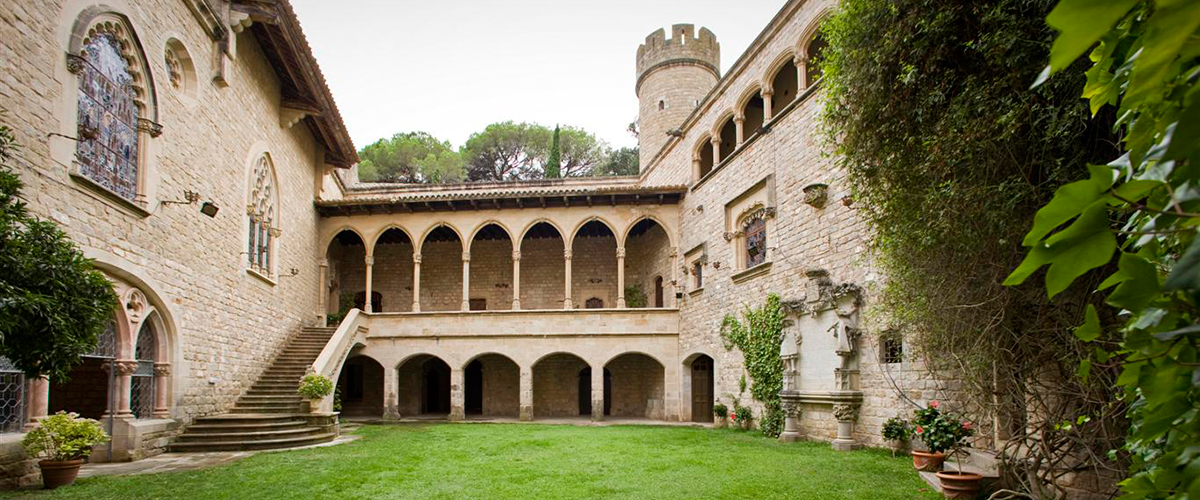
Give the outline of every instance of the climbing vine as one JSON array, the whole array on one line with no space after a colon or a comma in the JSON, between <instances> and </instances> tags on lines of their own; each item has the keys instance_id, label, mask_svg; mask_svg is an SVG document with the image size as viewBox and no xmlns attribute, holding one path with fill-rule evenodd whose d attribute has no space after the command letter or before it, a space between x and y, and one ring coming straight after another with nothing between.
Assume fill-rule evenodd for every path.
<instances>
[{"instance_id":1,"label":"climbing vine","mask_svg":"<svg viewBox=\"0 0 1200 500\"><path fill-rule=\"evenodd\" d=\"M727 350L737 347L743 354L745 368L751 379L750 392L752 397L763 404L764 409L759 426L764 435L772 437L778 436L782 430L783 418L780 395L782 388L782 364L780 352L785 316L779 295L769 294L765 304L757 308L746 305L741 322L733 314L725 315L721 327L721 335Z\"/></svg>"}]
</instances>

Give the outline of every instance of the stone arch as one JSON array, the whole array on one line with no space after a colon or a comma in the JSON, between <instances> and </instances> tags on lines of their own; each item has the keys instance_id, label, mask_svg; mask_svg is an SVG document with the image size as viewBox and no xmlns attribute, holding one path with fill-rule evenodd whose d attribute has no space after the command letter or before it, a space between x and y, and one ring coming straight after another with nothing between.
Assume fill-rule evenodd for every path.
<instances>
[{"instance_id":1,"label":"stone arch","mask_svg":"<svg viewBox=\"0 0 1200 500\"><path fill-rule=\"evenodd\" d=\"M521 230L520 240L523 241L531 229L540 223L544 223L549 225L557 231L561 237L565 238L565 232L559 224L548 218L539 218L532 221Z\"/></svg>"},{"instance_id":2,"label":"stone arch","mask_svg":"<svg viewBox=\"0 0 1200 500\"><path fill-rule=\"evenodd\" d=\"M341 391L342 415L350 417L379 417L383 415L384 407L384 383L385 373L383 365L377 360L370 356L359 352L351 354L343 363L336 381L337 386Z\"/></svg>"},{"instance_id":3,"label":"stone arch","mask_svg":"<svg viewBox=\"0 0 1200 500\"><path fill-rule=\"evenodd\" d=\"M157 94L150 65L142 44L132 22L127 15L105 5L94 5L83 10L75 19L71 29L67 47L68 55L68 70L71 65L71 57L81 57L88 42L92 37L102 33L108 33L116 36L121 45L121 54L125 57L133 79L133 87L138 97L137 102L150 121L158 122Z\"/></svg>"},{"instance_id":4,"label":"stone arch","mask_svg":"<svg viewBox=\"0 0 1200 500\"><path fill-rule=\"evenodd\" d=\"M696 180L705 177L713 168L715 164L715 158L712 151L711 134L707 133L702 135L693 148L694 176Z\"/></svg>"},{"instance_id":5,"label":"stone arch","mask_svg":"<svg viewBox=\"0 0 1200 500\"><path fill-rule=\"evenodd\" d=\"M754 83L747 87L747 88L739 98L736 105L739 114L743 119L742 134L743 142L760 131L765 122L765 102L762 96L762 84Z\"/></svg>"},{"instance_id":6,"label":"stone arch","mask_svg":"<svg viewBox=\"0 0 1200 500\"><path fill-rule=\"evenodd\" d=\"M568 246L572 259L572 269L569 295L571 308L614 308L620 303L621 290L618 290L618 274L619 232L611 223L599 216L592 216L577 226L573 232Z\"/></svg>"},{"instance_id":7,"label":"stone arch","mask_svg":"<svg viewBox=\"0 0 1200 500\"><path fill-rule=\"evenodd\" d=\"M798 98L801 89L796 62L795 51L789 49L776 59L766 77L768 82L767 86L772 90L772 104L771 117L775 118L794 101Z\"/></svg>"},{"instance_id":8,"label":"stone arch","mask_svg":"<svg viewBox=\"0 0 1200 500\"><path fill-rule=\"evenodd\" d=\"M356 294L362 292L364 307L367 299L365 295L365 261L371 248L366 245L367 240L359 230L348 225L342 226L327 239L324 248L324 259L327 265L327 282L322 284L319 293L325 294L326 314L339 313L343 307L355 307Z\"/></svg>"},{"instance_id":9,"label":"stone arch","mask_svg":"<svg viewBox=\"0 0 1200 500\"><path fill-rule=\"evenodd\" d=\"M451 374L450 363L440 356L428 353L414 353L400 361L396 366L398 385L397 396L398 410L401 415L448 415L451 410L451 384L450 380Z\"/></svg>"},{"instance_id":10,"label":"stone arch","mask_svg":"<svg viewBox=\"0 0 1200 500\"><path fill-rule=\"evenodd\" d=\"M627 246L628 242L628 238L630 233L636 225L645 220L649 220L659 225L667 235L671 248L676 247L675 237L660 217L652 214L642 214L635 218L625 227L624 231L621 235L621 246Z\"/></svg>"},{"instance_id":11,"label":"stone arch","mask_svg":"<svg viewBox=\"0 0 1200 500\"><path fill-rule=\"evenodd\" d=\"M413 241L416 245L416 252L420 254L423 249L424 245L430 234L442 228L445 228L451 231L457 236L459 241L465 244L465 240L462 232L454 224L444 221L439 221L426 228L419 239Z\"/></svg>"},{"instance_id":12,"label":"stone arch","mask_svg":"<svg viewBox=\"0 0 1200 500\"><path fill-rule=\"evenodd\" d=\"M368 246L371 250L370 254L374 256L374 250L380 238L389 230L399 230L407 237L410 242L414 242L414 246L416 241L412 236L412 235L407 229L400 225L395 223L389 223L373 234ZM344 227L349 228L349 226L345 226Z\"/></svg>"},{"instance_id":13,"label":"stone arch","mask_svg":"<svg viewBox=\"0 0 1200 500\"><path fill-rule=\"evenodd\" d=\"M372 312L398 312L411 310L413 302L413 287L415 243L409 232L398 224L388 224L374 235L369 251L373 265L372 284ZM374 301L378 293L378 304Z\"/></svg>"},{"instance_id":14,"label":"stone arch","mask_svg":"<svg viewBox=\"0 0 1200 500\"><path fill-rule=\"evenodd\" d=\"M761 91L769 91L773 93L775 90L772 85L774 77L783 66L789 63L794 63L798 53L795 47L790 47L785 49L776 56L762 76L761 87Z\"/></svg>"},{"instance_id":15,"label":"stone arch","mask_svg":"<svg viewBox=\"0 0 1200 500\"><path fill-rule=\"evenodd\" d=\"M626 307L665 307L665 301L661 278L671 274L673 263L672 255L674 244L671 234L658 218L644 214L628 226L622 240L622 246L627 254L624 263ZM640 297L636 290L641 290ZM659 298L663 300L660 305Z\"/></svg>"},{"instance_id":16,"label":"stone arch","mask_svg":"<svg viewBox=\"0 0 1200 500\"><path fill-rule=\"evenodd\" d=\"M565 254L570 247L565 232L554 221L539 219L523 230L521 240L513 243L518 247L517 255L520 259L520 274L514 278L520 279L520 296L514 298L520 300L520 309L557 309L564 306L565 278Z\"/></svg>"},{"instance_id":17,"label":"stone arch","mask_svg":"<svg viewBox=\"0 0 1200 500\"><path fill-rule=\"evenodd\" d=\"M591 366L585 358L575 353L566 351L557 351L540 356L531 366L533 410L534 417L574 417L585 414L584 409L590 410L592 398L589 382L579 380L580 371L586 369L590 370Z\"/></svg>"},{"instance_id":18,"label":"stone arch","mask_svg":"<svg viewBox=\"0 0 1200 500\"><path fill-rule=\"evenodd\" d=\"M520 412L520 365L508 355L493 351L489 351L472 356L462 364L463 373L464 415L478 415L486 417L518 417Z\"/></svg>"},{"instance_id":19,"label":"stone arch","mask_svg":"<svg viewBox=\"0 0 1200 500\"><path fill-rule=\"evenodd\" d=\"M833 9L828 6L822 6L818 12L810 18L813 19L805 26L797 40L795 46L791 49L795 55L801 58L806 59L811 55L807 53L807 49L811 40L820 34L820 26L832 15Z\"/></svg>"},{"instance_id":20,"label":"stone arch","mask_svg":"<svg viewBox=\"0 0 1200 500\"><path fill-rule=\"evenodd\" d=\"M470 238L465 251L470 252L471 247L479 233L481 231L490 225L494 225L503 230L514 244L514 251L517 247L517 240L513 239L513 234L510 228L504 223L496 219L488 219L476 225L470 232Z\"/></svg>"},{"instance_id":21,"label":"stone arch","mask_svg":"<svg viewBox=\"0 0 1200 500\"><path fill-rule=\"evenodd\" d=\"M325 258L328 258L328 248L341 233L348 231L357 235L359 239L365 243L365 242L369 241L359 229L349 224L344 224L337 227L323 236L321 241L325 244L321 248L323 249Z\"/></svg>"},{"instance_id":22,"label":"stone arch","mask_svg":"<svg viewBox=\"0 0 1200 500\"><path fill-rule=\"evenodd\" d=\"M626 351L612 357L603 365L605 370L611 372L611 402L606 397L606 407L610 408L612 416L638 418L663 419L666 415L665 390L666 386L665 381L666 365L652 355L638 351Z\"/></svg>"},{"instance_id":23,"label":"stone arch","mask_svg":"<svg viewBox=\"0 0 1200 500\"><path fill-rule=\"evenodd\" d=\"M822 74L814 65L814 58L818 57L827 45L820 30L821 25L832 12L827 6L821 10L806 27L797 41L796 52L804 79L801 83L801 88L806 89L816 83Z\"/></svg>"}]
</instances>

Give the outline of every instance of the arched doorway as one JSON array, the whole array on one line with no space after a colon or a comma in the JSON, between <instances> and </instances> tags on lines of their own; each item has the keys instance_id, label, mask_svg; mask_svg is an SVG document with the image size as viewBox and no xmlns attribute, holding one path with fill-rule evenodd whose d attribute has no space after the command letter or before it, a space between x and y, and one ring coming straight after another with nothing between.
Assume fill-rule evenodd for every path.
<instances>
[{"instance_id":1,"label":"arched doorway","mask_svg":"<svg viewBox=\"0 0 1200 500\"><path fill-rule=\"evenodd\" d=\"M662 276L656 276L654 282L654 308L664 308L664 295L663 280Z\"/></svg>"},{"instance_id":2,"label":"arched doorway","mask_svg":"<svg viewBox=\"0 0 1200 500\"><path fill-rule=\"evenodd\" d=\"M344 364L338 379L338 390L342 407L341 414L347 417L380 417L383 413L383 383L384 373L382 365L372 358L364 355L357 355L349 358Z\"/></svg>"},{"instance_id":3,"label":"arched doorway","mask_svg":"<svg viewBox=\"0 0 1200 500\"><path fill-rule=\"evenodd\" d=\"M326 314L337 315L341 312L357 306L361 309L365 304L366 266L365 267L366 245L357 232L347 229L338 233L329 244L326 254L328 265L328 283L321 288L326 291ZM360 305L355 303L360 294L364 300Z\"/></svg>"},{"instance_id":4,"label":"arched doorway","mask_svg":"<svg viewBox=\"0 0 1200 500\"><path fill-rule=\"evenodd\" d=\"M589 367L580 371L578 377L579 391L579 415L592 415L592 403L591 392L592 388L591 373L591 368ZM611 393L612 387L610 370L605 369L603 375L603 387L604 415L611 415Z\"/></svg>"},{"instance_id":5,"label":"arched doorway","mask_svg":"<svg viewBox=\"0 0 1200 500\"><path fill-rule=\"evenodd\" d=\"M158 352L156 327L153 318L149 318L142 324L137 337L135 347L135 358L137 362L137 367L131 378L130 386L131 390L130 402L132 411L136 418L153 418L156 394L154 366Z\"/></svg>"},{"instance_id":6,"label":"arched doorway","mask_svg":"<svg viewBox=\"0 0 1200 500\"><path fill-rule=\"evenodd\" d=\"M713 360L709 356L702 354L692 361L690 366L691 380L692 421L697 422L709 422L713 421L714 385Z\"/></svg>"},{"instance_id":7,"label":"arched doorway","mask_svg":"<svg viewBox=\"0 0 1200 500\"><path fill-rule=\"evenodd\" d=\"M583 359L572 354L564 353L555 353L546 356L536 362L532 367L533 385L533 410L535 418L556 417L574 417L580 415L580 402L586 398L590 402L591 393L590 382L583 388L578 382L579 373L590 366Z\"/></svg>"},{"instance_id":8,"label":"arched doorway","mask_svg":"<svg viewBox=\"0 0 1200 500\"><path fill-rule=\"evenodd\" d=\"M661 419L665 416L664 388L665 370L661 363L649 356L641 353L626 353L614 358L606 364L605 371L611 373L611 397L605 397L605 404L611 415L617 417Z\"/></svg>"},{"instance_id":9,"label":"arched doorway","mask_svg":"<svg viewBox=\"0 0 1200 500\"><path fill-rule=\"evenodd\" d=\"M450 366L440 358L430 355L417 355L400 365L398 376L399 387L398 396L398 411L403 415L447 415L450 410Z\"/></svg>"},{"instance_id":10,"label":"arched doorway","mask_svg":"<svg viewBox=\"0 0 1200 500\"><path fill-rule=\"evenodd\" d=\"M115 376L115 368L114 363L117 351L117 326L115 318L99 337L96 348L82 357L82 362L74 368L65 382L51 383L48 405L48 414L52 415L60 411L74 412L85 418L102 419L110 406L115 405L114 394L111 390Z\"/></svg>"},{"instance_id":11,"label":"arched doorway","mask_svg":"<svg viewBox=\"0 0 1200 500\"><path fill-rule=\"evenodd\" d=\"M507 357L497 354L485 354L469 362L464 370L464 409L467 416L500 417L518 417L520 401L520 370L517 364Z\"/></svg>"}]
</instances>

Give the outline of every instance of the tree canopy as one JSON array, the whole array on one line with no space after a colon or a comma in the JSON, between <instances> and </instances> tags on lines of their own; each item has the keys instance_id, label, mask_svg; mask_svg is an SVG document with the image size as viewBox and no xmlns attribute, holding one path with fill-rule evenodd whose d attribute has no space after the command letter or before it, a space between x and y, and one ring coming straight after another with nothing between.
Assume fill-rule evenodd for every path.
<instances>
[{"instance_id":1,"label":"tree canopy","mask_svg":"<svg viewBox=\"0 0 1200 500\"><path fill-rule=\"evenodd\" d=\"M22 181L7 165L15 144L8 126L0 126L0 355L8 358L21 371L30 377L47 376L53 381L63 381L86 353L94 349L99 335L111 324L118 301L111 284L82 254L68 237L54 224L30 215L20 196Z\"/></svg>"},{"instance_id":2,"label":"tree canopy","mask_svg":"<svg viewBox=\"0 0 1200 500\"><path fill-rule=\"evenodd\" d=\"M425 132L398 133L389 139L382 139L360 150L361 161L358 167L359 179L365 182L428 183L471 182L487 182L601 175L629 175L638 173L637 148L625 148L614 150L593 134L581 128L569 126L550 128L538 124L507 121L488 125L485 129L472 135L461 148L455 150L448 141L440 140ZM553 144L557 137L558 150L555 163Z\"/></svg>"}]
</instances>

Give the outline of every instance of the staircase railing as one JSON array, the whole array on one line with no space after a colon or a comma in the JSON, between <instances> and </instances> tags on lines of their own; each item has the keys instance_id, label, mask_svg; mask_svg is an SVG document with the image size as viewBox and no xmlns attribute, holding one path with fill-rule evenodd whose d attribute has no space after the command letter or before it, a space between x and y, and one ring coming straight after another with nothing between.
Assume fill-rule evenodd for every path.
<instances>
[{"instance_id":1,"label":"staircase railing","mask_svg":"<svg viewBox=\"0 0 1200 500\"><path fill-rule=\"evenodd\" d=\"M317 373L323 375L336 382L342 366L350 351L357 345L365 345L366 338L371 320L370 316L357 309L351 309L347 314L309 369L309 373ZM334 394L330 394L321 400L319 411L323 413L333 412Z\"/></svg>"}]
</instances>

